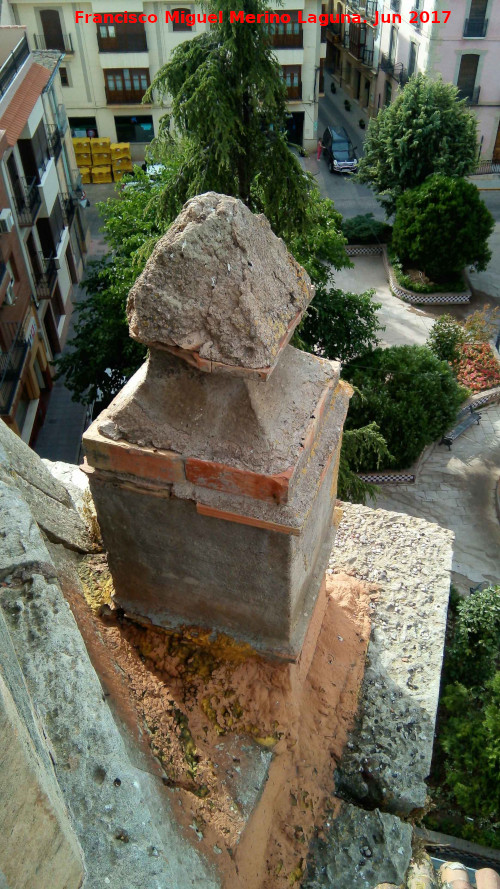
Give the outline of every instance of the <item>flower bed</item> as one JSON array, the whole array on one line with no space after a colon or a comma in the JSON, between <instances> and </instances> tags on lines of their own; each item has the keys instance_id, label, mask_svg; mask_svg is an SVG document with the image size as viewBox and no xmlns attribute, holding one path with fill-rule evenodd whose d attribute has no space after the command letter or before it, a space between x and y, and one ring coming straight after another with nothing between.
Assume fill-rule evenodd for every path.
<instances>
[{"instance_id":1,"label":"flower bed","mask_svg":"<svg viewBox=\"0 0 500 889\"><path fill-rule=\"evenodd\" d=\"M458 382L465 386L472 392L479 392L500 385L500 366L489 343L473 343L464 345L462 355L455 369Z\"/></svg>"}]
</instances>

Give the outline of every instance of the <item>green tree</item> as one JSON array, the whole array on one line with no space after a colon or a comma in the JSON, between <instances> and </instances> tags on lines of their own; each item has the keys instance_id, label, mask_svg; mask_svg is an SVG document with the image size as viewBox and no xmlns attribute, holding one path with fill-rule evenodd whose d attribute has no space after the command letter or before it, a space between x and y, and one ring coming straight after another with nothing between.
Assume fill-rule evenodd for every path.
<instances>
[{"instance_id":1,"label":"green tree","mask_svg":"<svg viewBox=\"0 0 500 889\"><path fill-rule=\"evenodd\" d=\"M488 239L494 227L493 217L480 197L476 186L462 179L434 173L421 185L407 191L398 198L396 205L396 217L393 229L392 246L402 262L414 264L436 282L444 282L453 278L467 265L473 265L479 270L484 270L491 258Z\"/></svg>"},{"instance_id":2,"label":"green tree","mask_svg":"<svg viewBox=\"0 0 500 889\"><path fill-rule=\"evenodd\" d=\"M109 199L100 205L104 233L111 250L102 260L89 264L82 286L88 296L75 306L76 320L74 333L68 344L68 350L56 360L57 374L63 377L75 400L90 404L96 400L108 404L144 360L146 349L129 337L126 309L127 296L130 289L162 231L161 225L154 210L162 186L160 182L152 183L146 174L137 168L133 183L125 187L118 197ZM165 170L163 177L168 181L169 171Z\"/></svg>"},{"instance_id":3,"label":"green tree","mask_svg":"<svg viewBox=\"0 0 500 889\"><path fill-rule=\"evenodd\" d=\"M171 120L184 141L184 156L177 180L164 195L165 217L175 218L174 205L202 192L212 190L238 197L254 211L263 211L276 232L284 236L305 227L305 217L313 182L303 170L296 156L288 150L286 132L286 88L279 63L272 49L268 30L263 23L230 23L230 10L256 16L265 13L267 7L263 0L221 0L207 0L207 12L223 12L223 21L213 25L211 29L179 45L174 51L168 63L158 71L144 99L150 101L153 94L161 99L168 94L171 99L171 116L164 116L157 148L167 148L172 142L170 131Z\"/></svg>"},{"instance_id":4,"label":"green tree","mask_svg":"<svg viewBox=\"0 0 500 889\"><path fill-rule=\"evenodd\" d=\"M378 348L356 359L344 369L344 375L355 387L347 419L346 429L360 428L371 422L376 423L395 461L384 459L383 468L389 468L392 464L402 469L416 460L425 446L440 438L452 423L467 391L458 385L448 364L440 360L425 346L396 346L385 349ZM369 470L374 467L366 464L362 469Z\"/></svg>"},{"instance_id":5,"label":"green tree","mask_svg":"<svg viewBox=\"0 0 500 889\"><path fill-rule=\"evenodd\" d=\"M369 124L364 145L364 156L360 161L358 178L373 189L389 215L394 212L397 198L406 190L418 186L432 173L441 173L458 177L470 174L475 166L477 155L477 120L468 109L464 101L459 99L457 87L439 80L432 80L422 73L411 78L392 104L383 109Z\"/></svg>"},{"instance_id":6,"label":"green tree","mask_svg":"<svg viewBox=\"0 0 500 889\"><path fill-rule=\"evenodd\" d=\"M117 384L125 367L132 372L125 319L125 302L131 281L140 273L158 237L166 231L188 198L210 189L240 197L254 212L264 212L278 236L283 237L291 253L307 270L316 286L316 297L296 341L302 348L345 361L376 344L376 306L368 294L343 294L334 288L333 271L349 264L341 231L341 217L331 201L323 198L286 143L286 90L264 24L230 24L228 10L239 8L256 15L265 11L263 0L242 0L239 6L223 0L223 23L180 45L156 76L146 97L171 95L172 115L163 119L159 137L153 142L150 158L162 163L165 171L159 182L151 183L145 174L138 173L138 183L103 205L104 231L113 252L107 259L110 270L100 269L99 285L94 294L95 275L87 289L93 294L89 310L82 308L71 345L73 351L58 363L76 397L90 401L97 390L111 394L110 378ZM113 305L113 324L107 324L103 317ZM112 266L120 267L115 281L110 271ZM170 133L173 120L175 137ZM215 9L214 0L208 11Z\"/></svg>"}]
</instances>

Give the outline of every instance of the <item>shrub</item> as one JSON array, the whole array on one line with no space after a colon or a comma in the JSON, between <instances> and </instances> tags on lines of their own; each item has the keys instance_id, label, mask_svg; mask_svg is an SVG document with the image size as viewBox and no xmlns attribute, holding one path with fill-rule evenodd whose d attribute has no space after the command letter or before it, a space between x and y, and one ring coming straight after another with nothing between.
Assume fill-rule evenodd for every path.
<instances>
[{"instance_id":1,"label":"shrub","mask_svg":"<svg viewBox=\"0 0 500 889\"><path fill-rule=\"evenodd\" d=\"M449 280L444 283L437 283L434 281L427 283L416 280L411 276L404 272L402 263L392 249L388 247L388 257L393 269L397 282L403 287L416 293L455 292L461 292L467 289L463 276Z\"/></svg>"},{"instance_id":2,"label":"shrub","mask_svg":"<svg viewBox=\"0 0 500 889\"><path fill-rule=\"evenodd\" d=\"M384 222L375 219L373 213L362 214L348 219L344 218L341 225L342 232L347 239L349 244L367 244L386 243L390 242L392 234L392 226Z\"/></svg>"},{"instance_id":3,"label":"shrub","mask_svg":"<svg viewBox=\"0 0 500 889\"><path fill-rule=\"evenodd\" d=\"M441 437L454 420L460 405L467 395L467 391L457 383L448 364L440 360L425 346L396 346L385 349L376 349L354 361L344 369L344 375L359 391L354 393L348 414L346 429L358 428L372 422L377 424L397 467L404 468L416 460L425 446ZM383 468L390 468L392 461L386 460L382 463Z\"/></svg>"},{"instance_id":4,"label":"shrub","mask_svg":"<svg viewBox=\"0 0 500 889\"><path fill-rule=\"evenodd\" d=\"M500 847L500 839L494 825L500 817L500 587L496 586L472 594L458 603L451 641L445 662L438 742L438 758L442 758L442 767L445 786L438 789L438 797L448 792L467 820L458 831L464 837L496 847ZM443 825L438 822L437 827L441 830Z\"/></svg>"},{"instance_id":5,"label":"shrub","mask_svg":"<svg viewBox=\"0 0 500 889\"><path fill-rule=\"evenodd\" d=\"M428 346L438 359L453 364L459 359L462 345L465 339L465 332L463 327L449 314L444 314L434 322L428 337Z\"/></svg>"},{"instance_id":6,"label":"shrub","mask_svg":"<svg viewBox=\"0 0 500 889\"><path fill-rule=\"evenodd\" d=\"M397 201L392 243L395 252L404 263L410 263L423 270L430 279L439 283L453 279L467 265L473 265L479 270L485 269L491 257L487 240L494 227L494 220L478 193L476 186L462 179L448 177L441 174L433 174L421 185L402 194Z\"/></svg>"}]
</instances>

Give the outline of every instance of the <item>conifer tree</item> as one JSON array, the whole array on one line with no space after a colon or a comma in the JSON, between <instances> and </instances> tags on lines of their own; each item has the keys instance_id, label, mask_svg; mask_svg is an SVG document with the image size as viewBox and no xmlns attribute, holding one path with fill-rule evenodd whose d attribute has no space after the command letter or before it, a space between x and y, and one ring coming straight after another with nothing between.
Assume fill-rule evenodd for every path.
<instances>
[{"instance_id":1,"label":"conifer tree","mask_svg":"<svg viewBox=\"0 0 500 889\"><path fill-rule=\"evenodd\" d=\"M175 48L168 63L158 71L143 101L170 98L172 112L164 117L157 146L167 147L172 138L170 125L183 140L184 161L175 184L164 195L164 215L173 218L186 199L210 189L238 197L254 212L264 212L276 233L285 237L305 227L314 183L303 170L297 157L288 149L286 127L286 88L279 63L272 49L269 31L265 23L230 22L230 11L240 11L256 16L266 12L265 0L208 0L207 13L215 13L221 10L223 21Z\"/></svg>"},{"instance_id":2,"label":"conifer tree","mask_svg":"<svg viewBox=\"0 0 500 889\"><path fill-rule=\"evenodd\" d=\"M460 97L456 87L441 80L433 80L421 73L411 78L392 104L382 110L376 118L370 121L364 146L364 156L360 161L358 178L373 189L389 215L394 212L397 198L407 189L420 185L430 174L437 173L458 177L470 175L477 160L477 120Z\"/></svg>"}]
</instances>

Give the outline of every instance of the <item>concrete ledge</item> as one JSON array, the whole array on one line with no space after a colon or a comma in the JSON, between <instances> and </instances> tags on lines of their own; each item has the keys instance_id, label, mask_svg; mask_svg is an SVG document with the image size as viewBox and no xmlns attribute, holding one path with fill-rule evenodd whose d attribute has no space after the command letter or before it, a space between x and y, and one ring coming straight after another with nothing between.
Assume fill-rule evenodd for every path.
<instances>
[{"instance_id":1,"label":"concrete ledge","mask_svg":"<svg viewBox=\"0 0 500 889\"><path fill-rule=\"evenodd\" d=\"M350 737L337 774L336 789L351 801L370 808L374 806L405 818L425 805L427 792L425 782L430 771L445 635L450 582L453 533L436 525L410 516L344 504L344 522L340 526L330 564L331 571L348 571L358 577L380 585L379 598L372 613L372 631L356 726Z\"/></svg>"}]
</instances>

